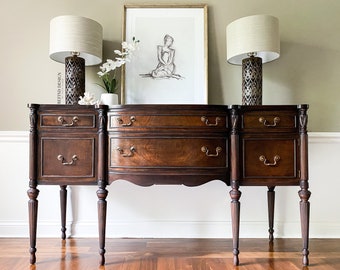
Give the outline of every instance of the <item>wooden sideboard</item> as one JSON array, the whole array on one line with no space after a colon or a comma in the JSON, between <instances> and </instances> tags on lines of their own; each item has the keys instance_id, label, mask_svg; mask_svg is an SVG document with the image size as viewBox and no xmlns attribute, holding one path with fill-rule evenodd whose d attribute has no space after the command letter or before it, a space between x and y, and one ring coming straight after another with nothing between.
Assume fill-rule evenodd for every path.
<instances>
[{"instance_id":1,"label":"wooden sideboard","mask_svg":"<svg viewBox=\"0 0 340 270\"><path fill-rule=\"evenodd\" d=\"M309 265L308 257L310 192L308 188L308 152L307 117L308 105L251 106L197 105L118 105L109 108L105 105L93 106L65 105L48 105L30 104L30 138L29 187L30 263L36 263L36 239L39 185L60 185L62 239L66 239L66 202L68 185L97 185L100 265L105 264L105 235L107 204L107 186L117 179L123 179L142 186L148 186L156 184L182 184L188 186L198 186L218 178L230 187L234 265L239 265L240 186L267 186L268 192L269 240L273 241L275 186L301 186L299 191L302 235L302 265Z\"/></svg>"}]
</instances>

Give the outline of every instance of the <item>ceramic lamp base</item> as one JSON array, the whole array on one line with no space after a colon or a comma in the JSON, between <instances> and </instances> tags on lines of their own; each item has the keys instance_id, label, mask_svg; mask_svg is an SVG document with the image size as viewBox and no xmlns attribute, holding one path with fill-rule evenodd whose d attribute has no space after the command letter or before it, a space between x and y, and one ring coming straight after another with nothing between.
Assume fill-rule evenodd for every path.
<instances>
[{"instance_id":1,"label":"ceramic lamp base","mask_svg":"<svg viewBox=\"0 0 340 270\"><path fill-rule=\"evenodd\" d=\"M83 58L75 56L65 57L65 104L78 104L79 97L84 95L85 89L85 61Z\"/></svg>"},{"instance_id":2,"label":"ceramic lamp base","mask_svg":"<svg viewBox=\"0 0 340 270\"><path fill-rule=\"evenodd\" d=\"M262 105L262 58L252 56L242 60L242 105Z\"/></svg>"}]
</instances>

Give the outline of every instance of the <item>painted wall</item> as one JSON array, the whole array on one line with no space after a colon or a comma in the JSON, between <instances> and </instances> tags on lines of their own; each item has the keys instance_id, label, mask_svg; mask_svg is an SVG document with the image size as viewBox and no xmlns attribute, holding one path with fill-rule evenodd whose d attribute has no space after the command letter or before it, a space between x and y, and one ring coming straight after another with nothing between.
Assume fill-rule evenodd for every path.
<instances>
[{"instance_id":1,"label":"painted wall","mask_svg":"<svg viewBox=\"0 0 340 270\"><path fill-rule=\"evenodd\" d=\"M334 0L288 0L279 2L270 0L205 0L208 5L209 79L209 104L241 104L241 67L226 64L226 43L225 28L231 21L244 16L263 13L277 16L280 22L281 42L281 57L276 61L266 64L263 71L264 104L289 104L306 103L310 104L309 131L340 131L340 123L338 119L340 108L337 103L340 98L339 86L340 70L339 66L340 60L340 1ZM123 5L130 3L147 3L142 0L127 1L117 0L99 0L95 1L85 0L41 0L19 1L2 0L0 4L0 30L1 34L0 53L0 82L2 102L0 109L0 130L28 130L28 116L27 103L56 103L58 74L64 74L64 66L51 60L48 55L49 47L49 20L56 16L66 14L71 14L89 17L101 23L104 29L104 59L111 57L114 49L121 47ZM96 88L98 67L88 67L87 72L87 91ZM181 0L180 4L192 4L198 1ZM169 3L169 0L157 0L148 3Z\"/></svg>"}]
</instances>

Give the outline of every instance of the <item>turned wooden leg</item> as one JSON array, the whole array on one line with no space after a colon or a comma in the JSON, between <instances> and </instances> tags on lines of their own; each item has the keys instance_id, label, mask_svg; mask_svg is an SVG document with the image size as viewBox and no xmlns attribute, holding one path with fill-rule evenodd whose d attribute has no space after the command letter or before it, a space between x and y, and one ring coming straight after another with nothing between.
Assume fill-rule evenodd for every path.
<instances>
[{"instance_id":1,"label":"turned wooden leg","mask_svg":"<svg viewBox=\"0 0 340 270\"><path fill-rule=\"evenodd\" d=\"M268 212L269 230L268 228L269 236L269 241L272 242L273 242L274 236L273 237L274 231L274 219L275 193L274 188L275 190L275 186L268 186L267 198L268 202Z\"/></svg>"},{"instance_id":2,"label":"turned wooden leg","mask_svg":"<svg viewBox=\"0 0 340 270\"><path fill-rule=\"evenodd\" d=\"M37 223L38 202L37 198L39 194L39 190L35 187L31 187L27 192L29 199L28 203L29 217L29 225L30 245L30 251L29 249L30 255L30 262L31 264L35 264L36 260L36 243Z\"/></svg>"},{"instance_id":3,"label":"turned wooden leg","mask_svg":"<svg viewBox=\"0 0 340 270\"><path fill-rule=\"evenodd\" d=\"M61 219L61 237L64 241L66 238L66 216L67 198L67 186L65 185L61 186L60 187L60 201Z\"/></svg>"},{"instance_id":4,"label":"turned wooden leg","mask_svg":"<svg viewBox=\"0 0 340 270\"><path fill-rule=\"evenodd\" d=\"M105 186L99 188L97 192L98 202L98 218L99 238L99 253L101 257L100 258L100 265L104 265L105 263L105 251L106 253L105 246L105 242L106 224L107 204L106 199L108 192L105 188Z\"/></svg>"},{"instance_id":5,"label":"turned wooden leg","mask_svg":"<svg viewBox=\"0 0 340 270\"><path fill-rule=\"evenodd\" d=\"M234 183L232 183L232 189L230 192L231 200L232 198L231 205L231 214L232 224L233 244L233 261L235 266L239 265L239 256L238 258L239 252L239 235L240 215L240 204L239 200L242 193L238 190L238 186Z\"/></svg>"},{"instance_id":6,"label":"turned wooden leg","mask_svg":"<svg viewBox=\"0 0 340 270\"><path fill-rule=\"evenodd\" d=\"M304 266L310 265L309 264L309 257L308 259L309 253L309 225L310 209L310 205L309 201L308 201L311 195L311 193L308 189L308 183L309 182L301 180L300 183L301 190L299 191L300 203L300 210L301 226L303 245L302 253L303 257L302 262Z\"/></svg>"}]
</instances>

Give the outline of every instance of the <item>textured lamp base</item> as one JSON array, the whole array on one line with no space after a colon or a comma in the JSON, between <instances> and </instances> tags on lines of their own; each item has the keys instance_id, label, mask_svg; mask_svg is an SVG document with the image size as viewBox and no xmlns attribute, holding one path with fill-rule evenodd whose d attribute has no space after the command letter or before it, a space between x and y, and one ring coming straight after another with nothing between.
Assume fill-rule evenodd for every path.
<instances>
[{"instance_id":1,"label":"textured lamp base","mask_svg":"<svg viewBox=\"0 0 340 270\"><path fill-rule=\"evenodd\" d=\"M242 60L242 105L262 105L262 58L252 56Z\"/></svg>"},{"instance_id":2,"label":"textured lamp base","mask_svg":"<svg viewBox=\"0 0 340 270\"><path fill-rule=\"evenodd\" d=\"M71 56L66 58L65 59L65 104L78 104L79 97L84 95L85 89L85 59L75 56Z\"/></svg>"}]
</instances>

